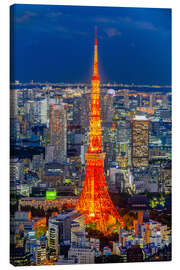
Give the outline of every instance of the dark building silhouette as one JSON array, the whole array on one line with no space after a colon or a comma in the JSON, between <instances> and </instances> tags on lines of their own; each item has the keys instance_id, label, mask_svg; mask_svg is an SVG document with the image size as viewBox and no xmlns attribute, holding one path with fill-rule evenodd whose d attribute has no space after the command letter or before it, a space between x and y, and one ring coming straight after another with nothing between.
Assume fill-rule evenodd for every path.
<instances>
[{"instance_id":1,"label":"dark building silhouette","mask_svg":"<svg viewBox=\"0 0 180 270\"><path fill-rule=\"evenodd\" d=\"M142 262L143 260L143 253L142 249L138 246L134 246L130 247L127 251L127 262Z\"/></svg>"}]
</instances>

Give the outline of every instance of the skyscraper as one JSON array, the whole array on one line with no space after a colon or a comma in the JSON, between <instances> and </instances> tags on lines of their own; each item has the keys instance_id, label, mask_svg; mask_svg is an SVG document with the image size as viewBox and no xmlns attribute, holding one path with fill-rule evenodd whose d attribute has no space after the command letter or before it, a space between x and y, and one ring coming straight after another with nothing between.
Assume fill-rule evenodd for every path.
<instances>
[{"instance_id":1,"label":"skyscraper","mask_svg":"<svg viewBox=\"0 0 180 270\"><path fill-rule=\"evenodd\" d=\"M17 139L15 138L19 137L20 131L20 126L18 116L18 101L17 90L13 89L11 89L10 92L10 138L13 139Z\"/></svg>"},{"instance_id":2,"label":"skyscraper","mask_svg":"<svg viewBox=\"0 0 180 270\"><path fill-rule=\"evenodd\" d=\"M11 89L10 92L10 118L14 118L17 117L18 108L17 99L17 90L13 89Z\"/></svg>"},{"instance_id":3,"label":"skyscraper","mask_svg":"<svg viewBox=\"0 0 180 270\"><path fill-rule=\"evenodd\" d=\"M41 99L40 106L40 120L42 124L48 124L48 100L47 98L42 100Z\"/></svg>"},{"instance_id":4,"label":"skyscraper","mask_svg":"<svg viewBox=\"0 0 180 270\"><path fill-rule=\"evenodd\" d=\"M135 167L147 167L149 163L149 120L144 116L136 116L131 122L131 156L132 166Z\"/></svg>"},{"instance_id":5,"label":"skyscraper","mask_svg":"<svg viewBox=\"0 0 180 270\"><path fill-rule=\"evenodd\" d=\"M80 223L80 226L82 225L83 226L81 223L83 223L83 216L76 212L78 211L75 210L65 210L67 211L63 211L55 217L49 219L48 223L49 239L49 245L50 249L55 251L56 254L59 254L61 245L70 245L71 240L71 236L72 220L81 222Z\"/></svg>"},{"instance_id":6,"label":"skyscraper","mask_svg":"<svg viewBox=\"0 0 180 270\"><path fill-rule=\"evenodd\" d=\"M89 144L87 153L85 154L86 164L86 172L83 189L81 193L80 197L76 206L77 211L85 214L85 220L86 224L95 223L97 229L107 235L109 227L118 223L122 226L122 220L113 204L109 195L104 172L104 165L105 153L103 152L101 134L102 134L100 114L100 80L98 72L98 66L97 43L97 36L95 39L94 62L94 67L92 79L91 104L90 118L89 127Z\"/></svg>"},{"instance_id":7,"label":"skyscraper","mask_svg":"<svg viewBox=\"0 0 180 270\"><path fill-rule=\"evenodd\" d=\"M115 94L115 91L112 89L108 89L110 90L103 92L105 93L101 93L100 99L101 109L101 118L103 121L102 125L103 124L108 123L112 125L113 111L113 98Z\"/></svg>"},{"instance_id":8,"label":"skyscraper","mask_svg":"<svg viewBox=\"0 0 180 270\"><path fill-rule=\"evenodd\" d=\"M86 127L87 129L89 125L90 105L90 93L88 92L84 93L83 92L81 99L81 113L80 117L81 119L81 123L82 127L86 129Z\"/></svg>"},{"instance_id":9,"label":"skyscraper","mask_svg":"<svg viewBox=\"0 0 180 270\"><path fill-rule=\"evenodd\" d=\"M62 163L66 161L67 147L67 140L66 136L67 132L67 115L66 111L65 104L52 104L54 105L50 105L50 143L47 148L46 152L49 157L50 155L52 160L48 160L48 162L55 162ZM49 151L53 152L51 154L51 155L47 152Z\"/></svg>"},{"instance_id":10,"label":"skyscraper","mask_svg":"<svg viewBox=\"0 0 180 270\"><path fill-rule=\"evenodd\" d=\"M59 254L60 250L60 245L67 241L70 245L71 235L71 213L65 214L59 214L58 216L51 219L49 219L48 227L49 233L49 245L50 249L55 251L56 254Z\"/></svg>"}]
</instances>

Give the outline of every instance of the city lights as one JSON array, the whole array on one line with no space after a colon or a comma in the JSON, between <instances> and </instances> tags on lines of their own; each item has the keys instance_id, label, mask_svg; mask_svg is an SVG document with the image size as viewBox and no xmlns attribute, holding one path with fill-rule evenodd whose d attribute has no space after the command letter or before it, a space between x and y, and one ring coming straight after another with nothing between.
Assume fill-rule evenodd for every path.
<instances>
[{"instance_id":1,"label":"city lights","mask_svg":"<svg viewBox=\"0 0 180 270\"><path fill-rule=\"evenodd\" d=\"M133 8L45 5L29 5L17 4L10 7L11 43L10 128L10 263L15 266L32 266L113 263L171 261L172 235L172 120L171 58L171 9Z\"/></svg>"}]
</instances>

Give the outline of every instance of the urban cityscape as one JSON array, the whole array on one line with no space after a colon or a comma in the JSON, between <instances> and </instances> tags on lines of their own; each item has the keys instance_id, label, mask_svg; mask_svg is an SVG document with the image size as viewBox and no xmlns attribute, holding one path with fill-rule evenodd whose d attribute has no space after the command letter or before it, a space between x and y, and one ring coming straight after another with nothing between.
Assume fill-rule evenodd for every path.
<instances>
[{"instance_id":1,"label":"urban cityscape","mask_svg":"<svg viewBox=\"0 0 180 270\"><path fill-rule=\"evenodd\" d=\"M142 83L132 80L129 73L129 82L124 83L122 77L118 80L101 80L101 51L106 40L102 38L100 25L94 24L92 28L92 32L89 36L91 46L86 47L88 56L91 49L92 67L86 66L86 73L90 71L90 80L79 82L79 76L76 83L70 76L69 81L62 77L61 81L39 80L35 79L23 80L11 73L10 94L10 263L15 266L89 264L164 261L171 261L171 239L172 235L171 226L171 199L172 177L171 173L172 127L172 102L171 81L152 83L151 78L149 83L142 79ZM12 5L11 10L11 16L15 25L36 18L35 11L27 8L35 5ZM53 6L47 6L51 11L53 22L67 10L71 8L58 6L59 10L55 15ZM123 12L125 20L120 19L120 23L132 23L124 8ZM114 35L121 36L111 28L110 42L115 42ZM146 31L158 31L153 29L153 25L145 24ZM19 17L15 14L22 8L25 15ZM73 13L82 7L72 7ZM162 14L168 10L158 9ZM64 51L68 49L68 45L63 45ZM82 52L82 59L87 57ZM40 10L43 6L36 5ZM80 60L75 64L80 66ZM150 9L153 14L155 9ZM58 59L60 65L64 65Z\"/></svg>"}]
</instances>

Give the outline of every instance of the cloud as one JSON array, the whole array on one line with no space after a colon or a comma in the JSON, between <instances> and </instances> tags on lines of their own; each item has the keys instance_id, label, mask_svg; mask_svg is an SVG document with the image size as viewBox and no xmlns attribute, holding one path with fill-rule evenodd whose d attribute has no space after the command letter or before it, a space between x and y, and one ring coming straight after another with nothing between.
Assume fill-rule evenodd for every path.
<instances>
[{"instance_id":1,"label":"cloud","mask_svg":"<svg viewBox=\"0 0 180 270\"><path fill-rule=\"evenodd\" d=\"M118 20L121 22L129 24L134 25L139 28L142 29L148 30L152 30L154 31L158 30L157 27L154 26L152 22L144 21L139 21L135 20L128 16L124 16L126 17L118 17Z\"/></svg>"},{"instance_id":2,"label":"cloud","mask_svg":"<svg viewBox=\"0 0 180 270\"><path fill-rule=\"evenodd\" d=\"M156 31L157 29L158 28L154 26L151 22L143 21L136 21L135 24L142 29L148 30L152 30Z\"/></svg>"},{"instance_id":3,"label":"cloud","mask_svg":"<svg viewBox=\"0 0 180 270\"><path fill-rule=\"evenodd\" d=\"M25 11L23 16L19 17L16 18L16 22L19 22L20 23L28 20L33 17L37 16L38 15L34 12L29 11Z\"/></svg>"},{"instance_id":4,"label":"cloud","mask_svg":"<svg viewBox=\"0 0 180 270\"><path fill-rule=\"evenodd\" d=\"M110 24L108 29L107 29L106 33L109 37L113 36L118 35L118 31L113 27L116 25L121 25L123 22L123 25L126 24L133 27L134 26L140 29L150 30L155 31L159 29L151 22L147 21L139 21L135 20L132 18L128 16L119 16L115 18L111 18L100 16L102 17L97 17L93 20L98 23L108 24L106 25ZM112 25L112 28L110 28L110 25ZM121 34L119 31L119 35Z\"/></svg>"},{"instance_id":5,"label":"cloud","mask_svg":"<svg viewBox=\"0 0 180 270\"><path fill-rule=\"evenodd\" d=\"M116 36L120 36L123 34L117 30L117 29L113 27L108 27L110 28L107 28L104 30L108 37L110 38Z\"/></svg>"},{"instance_id":6,"label":"cloud","mask_svg":"<svg viewBox=\"0 0 180 270\"><path fill-rule=\"evenodd\" d=\"M113 19L105 17L96 17L94 20L94 22L101 23L115 23L115 21Z\"/></svg>"},{"instance_id":7,"label":"cloud","mask_svg":"<svg viewBox=\"0 0 180 270\"><path fill-rule=\"evenodd\" d=\"M132 22L132 18L128 16L121 16L117 18L117 21L128 23L131 23Z\"/></svg>"},{"instance_id":8,"label":"cloud","mask_svg":"<svg viewBox=\"0 0 180 270\"><path fill-rule=\"evenodd\" d=\"M63 33L64 35L64 37L73 38L73 37L78 35L79 36L83 37L88 36L88 33L83 31L68 29L67 27L59 26L55 28L56 31L60 33Z\"/></svg>"},{"instance_id":9,"label":"cloud","mask_svg":"<svg viewBox=\"0 0 180 270\"><path fill-rule=\"evenodd\" d=\"M63 15L63 13L61 12L52 12L47 15L47 16L51 18L56 18Z\"/></svg>"},{"instance_id":10,"label":"cloud","mask_svg":"<svg viewBox=\"0 0 180 270\"><path fill-rule=\"evenodd\" d=\"M115 18L116 17L111 18L113 17L106 17L100 16L102 17L96 17L94 20L95 22L107 24L112 23L112 24L116 24L120 22L120 23L123 22L128 23L132 22L132 19L128 16L119 16Z\"/></svg>"},{"instance_id":11,"label":"cloud","mask_svg":"<svg viewBox=\"0 0 180 270\"><path fill-rule=\"evenodd\" d=\"M55 26L55 30L58 32L63 33L69 33L68 29L66 27L62 26L58 26L56 28Z\"/></svg>"}]
</instances>

